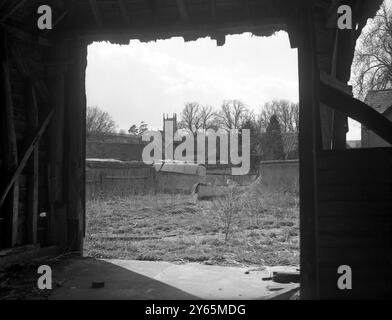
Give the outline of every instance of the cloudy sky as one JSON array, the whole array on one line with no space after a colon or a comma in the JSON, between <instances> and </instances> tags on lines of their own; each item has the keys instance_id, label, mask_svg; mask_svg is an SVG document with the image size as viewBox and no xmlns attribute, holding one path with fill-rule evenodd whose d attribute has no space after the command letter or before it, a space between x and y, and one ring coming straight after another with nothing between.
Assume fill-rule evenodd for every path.
<instances>
[{"instance_id":1,"label":"cloudy sky","mask_svg":"<svg viewBox=\"0 0 392 320\"><path fill-rule=\"evenodd\" d=\"M142 43L137 40L132 40L129 45L115 45L104 42L91 44L89 48L86 86L88 106L98 106L111 114L120 129L128 130L132 124L138 124L142 121L148 123L150 129L158 129L162 127L162 113L180 113L185 102L197 102L218 108L224 99L240 99L257 112L264 103L276 98L298 101L297 51L290 48L288 36L285 32L280 32L270 37L257 37L247 33L241 35L227 36L225 46L218 47L215 40L208 38L187 42L180 38L147 43ZM359 138L359 126L348 138Z\"/></svg>"},{"instance_id":2,"label":"cloudy sky","mask_svg":"<svg viewBox=\"0 0 392 320\"><path fill-rule=\"evenodd\" d=\"M123 46L106 43L94 43L88 48L87 89L88 105L96 105L105 110L110 112L120 128L128 129L131 124L145 121L153 128L160 128L162 124L162 113L180 113L185 102L195 101L218 108L224 99L241 99L251 108L256 110L265 102L275 98L285 98L298 102L297 51L290 49L287 33L281 32L272 37L256 37L246 34L227 37L225 46L218 47L215 40L205 38L185 43L182 38L146 43L132 40L129 45Z\"/></svg>"}]
</instances>

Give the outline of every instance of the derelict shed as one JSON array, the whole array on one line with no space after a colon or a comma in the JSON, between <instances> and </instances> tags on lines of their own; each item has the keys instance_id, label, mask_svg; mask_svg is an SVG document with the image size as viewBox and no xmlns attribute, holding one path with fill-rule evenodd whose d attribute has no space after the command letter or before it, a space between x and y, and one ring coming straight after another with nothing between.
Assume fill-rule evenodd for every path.
<instances>
[{"instance_id":1,"label":"derelict shed","mask_svg":"<svg viewBox=\"0 0 392 320\"><path fill-rule=\"evenodd\" d=\"M377 112L352 97L351 90L347 85L356 41L369 17L373 17L381 4L381 0L340 1L336 0L262 0L258 1L244 0L46 0L1 0L0 15L1 161L0 244L3 249L31 245L35 253L39 253L38 247L54 251L82 251L85 222L85 112L86 108L85 75L87 60L87 44L97 40L106 40L115 43L128 43L130 38L145 41L181 36L187 41L209 36L217 41L218 46L224 44L226 35L247 32L267 37L280 29L289 32L291 47L298 48L300 91L300 137L301 298L363 298L392 296L392 260L392 148L345 150L346 116L359 121L388 142L392 142L392 124ZM349 265L353 271L353 290L340 291L337 286L337 270L340 265ZM339 30L337 26L337 7L343 4L350 5L353 11L353 29ZM53 11L53 30L39 30L37 26L39 5L50 5Z\"/></svg>"}]
</instances>

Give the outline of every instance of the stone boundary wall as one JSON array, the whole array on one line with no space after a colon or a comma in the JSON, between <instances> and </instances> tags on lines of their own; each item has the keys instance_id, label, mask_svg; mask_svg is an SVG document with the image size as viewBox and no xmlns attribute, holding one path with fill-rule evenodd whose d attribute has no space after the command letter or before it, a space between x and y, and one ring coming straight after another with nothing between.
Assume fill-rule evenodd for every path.
<instances>
[{"instance_id":1,"label":"stone boundary wall","mask_svg":"<svg viewBox=\"0 0 392 320\"><path fill-rule=\"evenodd\" d=\"M124 161L142 161L142 154L145 144L141 143L120 143L116 142L108 143L110 142L90 141L86 141L86 158L116 159Z\"/></svg>"},{"instance_id":2,"label":"stone boundary wall","mask_svg":"<svg viewBox=\"0 0 392 320\"><path fill-rule=\"evenodd\" d=\"M267 161L261 162L260 169L260 178L262 186L269 190L274 191L295 193L299 193L299 160L288 160L286 161Z\"/></svg>"},{"instance_id":3,"label":"stone boundary wall","mask_svg":"<svg viewBox=\"0 0 392 320\"><path fill-rule=\"evenodd\" d=\"M86 159L86 198L87 200L96 198L102 196L123 196L135 194L144 194L152 191L155 187L155 180L156 178L155 171L152 166L136 161L124 162L116 160Z\"/></svg>"}]
</instances>

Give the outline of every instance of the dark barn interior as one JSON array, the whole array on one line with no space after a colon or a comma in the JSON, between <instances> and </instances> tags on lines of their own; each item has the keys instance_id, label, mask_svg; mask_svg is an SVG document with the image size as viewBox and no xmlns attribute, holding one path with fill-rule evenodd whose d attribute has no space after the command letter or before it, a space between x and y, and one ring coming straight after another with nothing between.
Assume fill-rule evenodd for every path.
<instances>
[{"instance_id":1,"label":"dark barn interior","mask_svg":"<svg viewBox=\"0 0 392 320\"><path fill-rule=\"evenodd\" d=\"M0 57L1 127L0 162L1 181L0 220L0 249L28 247L32 255L71 252L82 253L85 228L85 116L86 110L85 71L87 63L87 45L93 41L107 41L127 44L131 38L146 41L181 36L187 41L209 36L217 41L218 46L224 45L226 35L247 32L260 36L268 36L279 30L288 31L292 48L298 48L300 96L300 163L301 299L390 298L392 293L392 148L383 148L346 150L346 125L348 116L360 122L392 144L392 124L381 115L352 96L352 89L348 85L356 41L369 18L374 16L381 4L382 0L242 0L27 0L0 0ZM349 265L353 271L353 289L340 291L337 286L337 270L340 265ZM37 26L39 5L50 5L53 10L53 30L40 30ZM353 10L353 29L339 30L337 8L343 4L350 5ZM0 257L0 264L5 261L8 257Z\"/></svg>"}]
</instances>

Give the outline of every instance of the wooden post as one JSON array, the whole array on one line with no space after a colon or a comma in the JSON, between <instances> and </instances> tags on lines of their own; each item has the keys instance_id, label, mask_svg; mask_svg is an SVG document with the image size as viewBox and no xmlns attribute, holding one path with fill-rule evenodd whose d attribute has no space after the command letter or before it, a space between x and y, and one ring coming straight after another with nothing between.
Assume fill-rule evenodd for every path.
<instances>
[{"instance_id":1,"label":"wooden post","mask_svg":"<svg viewBox=\"0 0 392 320\"><path fill-rule=\"evenodd\" d=\"M66 119L65 132L67 155L67 200L68 206L67 210L68 238L68 250L82 253L83 247L83 238L85 231L85 187L84 183L85 179L85 127L86 105L85 80L85 72L87 64L87 44L77 39L70 49L70 60L72 63L68 71L67 83L68 87L67 90L68 100L66 112Z\"/></svg>"},{"instance_id":2,"label":"wooden post","mask_svg":"<svg viewBox=\"0 0 392 320\"><path fill-rule=\"evenodd\" d=\"M64 150L65 146L64 142L65 108L66 101L65 88L65 76L67 69L65 62L66 58L67 46L65 42L57 43L52 49L50 57L48 70L51 96L50 101L51 105L57 109L49 129L50 133L50 171L49 186L50 190L49 195L50 208L49 223L49 243L56 245L63 249L67 246L67 204L66 191L64 187L65 172L64 167L64 160L65 155Z\"/></svg>"},{"instance_id":3,"label":"wooden post","mask_svg":"<svg viewBox=\"0 0 392 320\"><path fill-rule=\"evenodd\" d=\"M301 299L311 299L318 298L318 275L317 232L317 194L316 171L317 152L319 143L318 133L319 114L317 111L319 107L318 96L319 73L317 66L315 36L313 16L313 5L312 1L302 0L301 37L298 51L299 67L299 100L300 104L299 125L299 146L300 168L300 222L301 286Z\"/></svg>"},{"instance_id":4,"label":"wooden post","mask_svg":"<svg viewBox=\"0 0 392 320\"><path fill-rule=\"evenodd\" d=\"M338 40L339 45L337 49L336 64L336 78L345 84L349 81L351 73L351 64L353 57L353 52L355 48L354 34L354 30L345 30L339 32L337 42ZM335 149L342 150L346 149L346 136L348 129L348 120L347 116L336 110L334 113L333 129L332 144L332 148Z\"/></svg>"},{"instance_id":5,"label":"wooden post","mask_svg":"<svg viewBox=\"0 0 392 320\"><path fill-rule=\"evenodd\" d=\"M1 92L0 96L1 116L1 137L4 155L3 159L4 169L2 181L6 182L0 187L4 188L7 182L10 178L17 167L18 163L17 145L14 122L14 115L10 76L10 63L8 55L8 51L7 34L4 28L0 28L0 88ZM17 244L18 234L19 186L18 180L16 180L4 204L0 209L6 221L4 244L5 247L13 247Z\"/></svg>"},{"instance_id":6,"label":"wooden post","mask_svg":"<svg viewBox=\"0 0 392 320\"><path fill-rule=\"evenodd\" d=\"M39 185L38 187L39 179L39 145L38 142L31 156L28 166L28 197L27 220L27 240L29 244L37 244L38 218L38 199ZM26 81L26 99L28 111L28 130L31 137L35 135L39 125L38 112L37 99L33 81L30 79Z\"/></svg>"}]
</instances>

